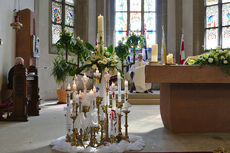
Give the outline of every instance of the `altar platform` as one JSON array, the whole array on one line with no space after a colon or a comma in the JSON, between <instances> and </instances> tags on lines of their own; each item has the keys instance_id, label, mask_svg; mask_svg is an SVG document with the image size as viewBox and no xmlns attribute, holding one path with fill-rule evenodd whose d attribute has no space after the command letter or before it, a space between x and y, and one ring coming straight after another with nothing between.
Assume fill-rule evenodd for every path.
<instances>
[{"instance_id":1,"label":"altar platform","mask_svg":"<svg viewBox=\"0 0 230 153\"><path fill-rule=\"evenodd\" d=\"M182 133L193 132L230 132L230 76L221 71L220 67L210 66L206 66L202 67L196 66L160 66L162 65L152 66L148 65L145 70L146 72L146 83L160 83L160 106L161 116L165 127L174 132Z\"/></svg>"}]
</instances>

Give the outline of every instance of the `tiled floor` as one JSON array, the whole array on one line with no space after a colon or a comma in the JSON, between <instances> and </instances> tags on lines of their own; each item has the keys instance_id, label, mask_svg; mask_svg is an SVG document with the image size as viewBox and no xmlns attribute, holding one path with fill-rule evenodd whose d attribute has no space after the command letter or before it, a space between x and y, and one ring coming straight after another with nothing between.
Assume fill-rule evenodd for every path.
<instances>
[{"instance_id":1,"label":"tiled floor","mask_svg":"<svg viewBox=\"0 0 230 153\"><path fill-rule=\"evenodd\" d=\"M147 106L141 105L131 107L131 112L129 115L129 133L142 136L146 144L146 145L143 151L146 152L164 152L169 151L173 152L178 151L212 151L220 145L224 146L228 150L230 151L230 133L214 134L211 133L207 134L176 134L172 133L164 128L161 119L160 113L159 106L155 105L149 105ZM0 122L0 153L14 153L18 152L23 153L51 153L52 151L49 144L52 140L64 135L65 135L65 130L64 105L55 105L55 100L46 106L43 105L40 113L41 115L37 117L30 117L28 122Z\"/></svg>"}]
</instances>

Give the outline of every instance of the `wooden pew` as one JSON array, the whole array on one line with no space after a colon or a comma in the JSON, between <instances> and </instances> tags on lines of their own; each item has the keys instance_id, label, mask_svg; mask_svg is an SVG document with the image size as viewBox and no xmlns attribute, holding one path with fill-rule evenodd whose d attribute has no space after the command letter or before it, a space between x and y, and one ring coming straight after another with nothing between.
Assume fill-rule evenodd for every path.
<instances>
[{"instance_id":1,"label":"wooden pew","mask_svg":"<svg viewBox=\"0 0 230 153\"><path fill-rule=\"evenodd\" d=\"M1 109L0 110L0 120L17 121L28 121L28 115L31 116L38 116L39 114L39 97L38 78L37 71L36 67L32 66L31 65L28 69L28 75L26 74L26 70L24 66L20 64L16 65L14 73L13 90L12 98L13 100L13 104L5 108ZM1 116L4 115L4 117Z\"/></svg>"},{"instance_id":2,"label":"wooden pew","mask_svg":"<svg viewBox=\"0 0 230 153\"><path fill-rule=\"evenodd\" d=\"M13 109L11 116L10 116L6 119L17 121L28 121L27 104L27 99L26 78L26 71L25 67L21 64L17 64L15 68L13 82Z\"/></svg>"},{"instance_id":3,"label":"wooden pew","mask_svg":"<svg viewBox=\"0 0 230 153\"><path fill-rule=\"evenodd\" d=\"M26 78L27 82L26 81L27 91L28 107L28 115L31 116L39 116L39 97L40 99L39 95L38 80L38 75L37 70L35 66L30 66L28 69L28 74Z\"/></svg>"}]
</instances>

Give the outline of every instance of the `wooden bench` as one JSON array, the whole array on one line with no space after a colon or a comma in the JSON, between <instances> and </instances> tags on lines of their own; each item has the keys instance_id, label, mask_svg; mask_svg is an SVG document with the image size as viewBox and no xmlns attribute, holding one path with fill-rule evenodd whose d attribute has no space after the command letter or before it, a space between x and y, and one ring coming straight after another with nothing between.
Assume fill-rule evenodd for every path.
<instances>
[{"instance_id":1,"label":"wooden bench","mask_svg":"<svg viewBox=\"0 0 230 153\"><path fill-rule=\"evenodd\" d=\"M28 115L31 116L38 116L39 114L39 98L38 79L37 70L35 66L30 66L28 69L28 75L26 74L26 70L24 66L20 64L15 67L13 82L13 93L12 95L13 103L5 108L0 109L0 120L13 121L28 121Z\"/></svg>"}]
</instances>

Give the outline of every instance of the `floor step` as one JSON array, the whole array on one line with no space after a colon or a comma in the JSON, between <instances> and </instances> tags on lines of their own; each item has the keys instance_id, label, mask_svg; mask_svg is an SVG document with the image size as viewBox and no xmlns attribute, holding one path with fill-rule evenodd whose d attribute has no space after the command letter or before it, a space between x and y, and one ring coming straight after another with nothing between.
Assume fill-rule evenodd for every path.
<instances>
[{"instance_id":1,"label":"floor step","mask_svg":"<svg viewBox=\"0 0 230 153\"><path fill-rule=\"evenodd\" d=\"M129 99L129 103L133 105L160 105L160 99Z\"/></svg>"},{"instance_id":2,"label":"floor step","mask_svg":"<svg viewBox=\"0 0 230 153\"><path fill-rule=\"evenodd\" d=\"M130 99L160 99L160 94L145 93L131 93L133 94L129 94L128 97Z\"/></svg>"}]
</instances>

